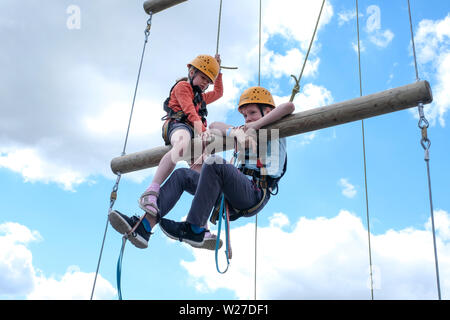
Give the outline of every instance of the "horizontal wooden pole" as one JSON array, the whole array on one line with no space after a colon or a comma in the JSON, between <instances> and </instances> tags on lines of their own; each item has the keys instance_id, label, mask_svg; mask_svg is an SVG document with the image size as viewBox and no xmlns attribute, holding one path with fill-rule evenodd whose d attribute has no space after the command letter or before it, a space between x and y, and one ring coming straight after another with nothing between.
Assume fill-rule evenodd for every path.
<instances>
[{"instance_id":1,"label":"horizontal wooden pole","mask_svg":"<svg viewBox=\"0 0 450 320\"><path fill-rule=\"evenodd\" d=\"M330 105L312 109L290 115L263 128L269 130L279 130L279 137L286 137L330 127L354 121L360 120L417 106L420 103L427 104L432 102L432 92L429 83L423 80L411 84L360 97ZM162 146L114 158L111 162L111 168L114 173L126 173L153 167L158 165L163 155L170 150L171 146ZM223 149L227 150L232 148L234 144L227 142L226 147L222 147L224 143L220 138L216 141L208 145L208 149L214 151ZM193 149L197 150L201 150L201 142L197 139L193 139Z\"/></svg>"},{"instance_id":2,"label":"horizontal wooden pole","mask_svg":"<svg viewBox=\"0 0 450 320\"><path fill-rule=\"evenodd\" d=\"M186 1L188 0L148 0L144 2L143 6L146 13L150 14L151 11L153 15L154 14L176 5Z\"/></svg>"}]
</instances>

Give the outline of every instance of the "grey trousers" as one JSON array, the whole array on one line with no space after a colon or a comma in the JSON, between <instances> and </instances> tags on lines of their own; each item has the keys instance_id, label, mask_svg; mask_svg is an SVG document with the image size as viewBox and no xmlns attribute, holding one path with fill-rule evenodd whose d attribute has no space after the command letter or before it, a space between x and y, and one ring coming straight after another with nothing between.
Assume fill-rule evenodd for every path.
<instances>
[{"instance_id":1,"label":"grey trousers","mask_svg":"<svg viewBox=\"0 0 450 320\"><path fill-rule=\"evenodd\" d=\"M232 207L236 209L243 210L251 208L260 202L263 192L245 175L234 166L225 162L220 156L210 156L203 164L200 174L193 170L185 168L180 168L174 171L167 181L161 186L160 195L158 199L158 204L162 218L171 210L184 192L186 191L194 196L187 218L188 222L198 226L202 226L206 224L213 208L221 195L224 194L225 198ZM244 216L252 216L258 213L266 204L270 198L270 193L267 193L266 198L258 210Z\"/></svg>"}]
</instances>

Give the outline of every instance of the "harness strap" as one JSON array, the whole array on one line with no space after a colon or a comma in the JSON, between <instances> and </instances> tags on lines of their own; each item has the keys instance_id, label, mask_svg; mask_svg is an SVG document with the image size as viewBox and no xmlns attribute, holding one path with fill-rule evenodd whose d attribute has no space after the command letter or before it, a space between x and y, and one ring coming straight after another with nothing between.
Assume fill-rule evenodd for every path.
<instances>
[{"instance_id":1,"label":"harness strap","mask_svg":"<svg viewBox=\"0 0 450 320\"><path fill-rule=\"evenodd\" d=\"M166 121L165 122L163 125L162 130L162 137L165 143L165 145L170 145L171 143L169 139L168 133L169 129L169 125L171 121L175 121L183 123L188 126L195 132L194 127L184 120L178 118L167 115L165 116L161 119ZM180 111L181 113L183 112L181 111Z\"/></svg>"},{"instance_id":2,"label":"harness strap","mask_svg":"<svg viewBox=\"0 0 450 320\"><path fill-rule=\"evenodd\" d=\"M259 179L253 178L258 181L255 182L258 187L262 190L262 196L260 201L254 206L248 209L242 209L244 210L237 209L233 207L233 210L239 215L243 215L252 213L255 211L260 208L260 207L263 203L267 195L268 189L268 184L266 179L265 177L267 176L262 176L264 177ZM216 205L211 215L210 221L212 224L216 224L219 218L221 210L221 206ZM225 200L227 206L230 206L228 202Z\"/></svg>"},{"instance_id":3,"label":"harness strap","mask_svg":"<svg viewBox=\"0 0 450 320\"><path fill-rule=\"evenodd\" d=\"M187 118L187 116L182 110L175 112L169 105L171 94L174 88L179 82L184 80L179 80L171 87L169 95L166 99L163 104L163 108L167 114L160 119L163 120L173 119L185 123ZM201 90L197 86L193 86L190 82L194 95L193 101L194 106L200 105L198 112L200 116L203 123L205 124L208 113L205 101L203 100L203 96Z\"/></svg>"}]
</instances>

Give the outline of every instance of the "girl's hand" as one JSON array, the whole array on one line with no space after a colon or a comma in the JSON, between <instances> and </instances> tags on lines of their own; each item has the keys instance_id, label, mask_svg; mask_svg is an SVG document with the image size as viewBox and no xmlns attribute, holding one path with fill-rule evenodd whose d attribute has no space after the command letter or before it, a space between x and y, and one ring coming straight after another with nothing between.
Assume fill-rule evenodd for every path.
<instances>
[{"instance_id":1,"label":"girl's hand","mask_svg":"<svg viewBox=\"0 0 450 320\"><path fill-rule=\"evenodd\" d=\"M216 54L215 57L215 58L218 63L220 67L221 64L221 59L220 54Z\"/></svg>"},{"instance_id":2,"label":"girl's hand","mask_svg":"<svg viewBox=\"0 0 450 320\"><path fill-rule=\"evenodd\" d=\"M213 135L210 130L205 130L207 131L203 131L200 135L201 140L205 142L210 142L214 139Z\"/></svg>"}]
</instances>

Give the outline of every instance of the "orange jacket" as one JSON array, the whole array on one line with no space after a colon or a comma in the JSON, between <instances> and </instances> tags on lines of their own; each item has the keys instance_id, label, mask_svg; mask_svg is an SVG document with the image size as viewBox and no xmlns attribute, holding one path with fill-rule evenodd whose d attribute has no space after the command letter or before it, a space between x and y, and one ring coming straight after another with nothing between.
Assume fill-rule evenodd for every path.
<instances>
[{"instance_id":1,"label":"orange jacket","mask_svg":"<svg viewBox=\"0 0 450 320\"><path fill-rule=\"evenodd\" d=\"M198 112L201 105L200 103L194 106L193 101L194 97L194 93L192 87L188 81L181 81L176 84L171 93L169 103L169 107L175 112L182 111L187 117L187 123L193 126L194 122L200 121L201 123L201 118ZM202 94L203 99L206 104L209 104L217 100L223 96L223 90L222 75L223 74L219 73L214 83L214 90ZM206 130L206 121L202 127L202 132Z\"/></svg>"}]
</instances>

